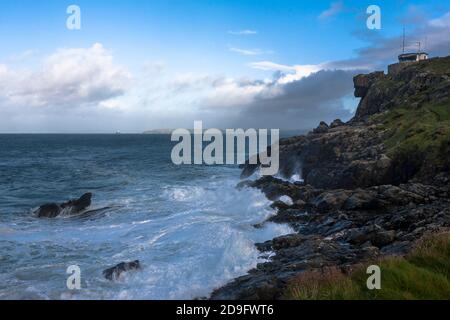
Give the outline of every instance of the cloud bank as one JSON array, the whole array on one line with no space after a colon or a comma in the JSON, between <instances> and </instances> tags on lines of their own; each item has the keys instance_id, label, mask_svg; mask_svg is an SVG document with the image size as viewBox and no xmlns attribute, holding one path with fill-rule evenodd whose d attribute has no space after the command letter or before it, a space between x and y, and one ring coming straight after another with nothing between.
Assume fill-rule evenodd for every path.
<instances>
[{"instance_id":1,"label":"cloud bank","mask_svg":"<svg viewBox=\"0 0 450 320\"><path fill-rule=\"evenodd\" d=\"M36 107L76 107L84 105L95 105L101 102L121 95L125 93L130 84L131 76L127 70L114 64L112 55L104 49L102 45L98 43L87 49L60 49L45 58L38 70L24 69L12 69L5 65L0 63L0 106L5 107Z\"/></svg>"}]
</instances>

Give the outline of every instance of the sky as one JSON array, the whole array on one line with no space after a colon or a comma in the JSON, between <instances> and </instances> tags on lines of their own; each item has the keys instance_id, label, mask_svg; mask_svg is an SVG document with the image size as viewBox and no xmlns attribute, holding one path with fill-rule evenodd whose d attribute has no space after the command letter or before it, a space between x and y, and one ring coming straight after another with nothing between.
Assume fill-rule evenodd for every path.
<instances>
[{"instance_id":1,"label":"sky","mask_svg":"<svg viewBox=\"0 0 450 320\"><path fill-rule=\"evenodd\" d=\"M350 120L359 101L353 97L353 75L386 69L387 65L395 62L402 49L402 33L405 26L407 51L417 51L417 41L432 56L450 56L450 1L401 0L369 1L361 0L311 1L289 0L173 0L125 1L111 0L67 1L61 0L23 1L2 1L0 7L0 133L78 133L141 132L148 129L191 128L195 120L202 120L204 127L229 128L272 128L302 130L311 129L323 120L329 122L335 119ZM381 28L372 30L367 27L369 5L377 5L381 11ZM81 29L72 30L66 27L71 14L66 11L71 4L80 7Z\"/></svg>"}]
</instances>

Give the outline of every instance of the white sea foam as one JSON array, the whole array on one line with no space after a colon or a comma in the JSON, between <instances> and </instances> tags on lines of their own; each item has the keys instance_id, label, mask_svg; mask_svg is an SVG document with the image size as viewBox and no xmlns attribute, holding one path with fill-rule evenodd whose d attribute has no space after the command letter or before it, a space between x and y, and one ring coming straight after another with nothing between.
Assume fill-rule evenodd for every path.
<instances>
[{"instance_id":1,"label":"white sea foam","mask_svg":"<svg viewBox=\"0 0 450 320\"><path fill-rule=\"evenodd\" d=\"M260 253L253 244L292 232L289 226L267 223L260 230L252 226L262 222L274 213L269 202L260 191L253 189L236 190L235 186L238 180L233 178L226 179L222 177L216 179L208 178L194 183L166 185L161 187L159 196L127 193L111 200L108 205L122 204L106 215L92 220L76 220L66 219L30 221L25 231L19 223L6 226L8 233L0 234L0 240L7 238L15 243L15 257L8 257L7 263L30 266L13 273L6 270L1 277L0 298L17 298L32 297L42 299L187 299L208 296L212 290L245 273L261 261ZM102 270L118 262L140 259L142 271L127 274L120 282L111 283L102 277ZM82 271L82 291L69 292L63 285L67 276L65 270L71 264L78 264ZM5 243L0 241L0 252L8 251ZM15 288L14 292L7 291L11 286ZM123 198L128 203L125 207Z\"/></svg>"}]
</instances>

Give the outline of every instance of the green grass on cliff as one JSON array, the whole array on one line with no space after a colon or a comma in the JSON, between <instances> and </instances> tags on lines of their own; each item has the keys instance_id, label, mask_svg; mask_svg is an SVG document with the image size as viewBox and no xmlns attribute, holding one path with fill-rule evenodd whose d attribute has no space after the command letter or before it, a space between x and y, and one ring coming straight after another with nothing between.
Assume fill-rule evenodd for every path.
<instances>
[{"instance_id":1,"label":"green grass on cliff","mask_svg":"<svg viewBox=\"0 0 450 320\"><path fill-rule=\"evenodd\" d=\"M399 167L410 168L409 176L404 177L405 179L409 178L419 170L430 171L430 169L440 167L448 167L450 162L450 103L439 105L426 105L419 108L415 107L400 107L389 110L387 113L379 115L375 120L380 123L385 131L385 145L387 148L387 154L398 163Z\"/></svg>"},{"instance_id":2,"label":"green grass on cliff","mask_svg":"<svg viewBox=\"0 0 450 320\"><path fill-rule=\"evenodd\" d=\"M425 175L433 174L433 169L446 169L450 169L450 103L440 104L433 103L421 104L421 101L426 101L433 96L436 87L420 91L409 97L404 106L393 108L384 113L372 116L375 123L380 123L385 132L385 143L388 155L393 159L397 170L391 174L400 174L399 182L406 181L418 173ZM450 57L427 60L411 66L417 72L429 72L434 75L443 74L448 75L450 71ZM381 87L400 87L404 84L387 76L381 83Z\"/></svg>"},{"instance_id":3,"label":"green grass on cliff","mask_svg":"<svg viewBox=\"0 0 450 320\"><path fill-rule=\"evenodd\" d=\"M429 237L421 242L407 257L388 258L375 263L381 268L381 290L368 290L366 282L369 275L366 274L366 266L359 267L349 276L333 268L326 270L306 272L300 275L288 285L284 298L288 299L303 300L395 300L399 299L418 300L450 300L450 233L443 233Z\"/></svg>"},{"instance_id":4,"label":"green grass on cliff","mask_svg":"<svg viewBox=\"0 0 450 320\"><path fill-rule=\"evenodd\" d=\"M396 108L387 113L382 120L384 126L389 132L385 143L389 150L394 151L398 148L404 149L413 148L419 151L432 151L436 152L443 147L448 147L450 136L450 104L438 105L425 106L419 109L409 108Z\"/></svg>"},{"instance_id":5,"label":"green grass on cliff","mask_svg":"<svg viewBox=\"0 0 450 320\"><path fill-rule=\"evenodd\" d=\"M437 74L448 74L450 69L450 56L446 56L448 57L444 57L436 59L431 59L421 63L421 67L423 64L424 68L428 69Z\"/></svg>"}]
</instances>

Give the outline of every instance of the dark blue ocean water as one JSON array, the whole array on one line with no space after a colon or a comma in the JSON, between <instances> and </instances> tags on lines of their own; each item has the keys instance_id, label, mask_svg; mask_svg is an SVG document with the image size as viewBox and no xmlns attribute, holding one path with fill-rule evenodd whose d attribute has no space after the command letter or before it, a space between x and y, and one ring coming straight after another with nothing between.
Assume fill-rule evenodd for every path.
<instances>
[{"instance_id":1,"label":"dark blue ocean water","mask_svg":"<svg viewBox=\"0 0 450 320\"><path fill-rule=\"evenodd\" d=\"M252 225L262 222L273 213L268 200L257 190L236 190L235 186L239 181L239 169L234 166L174 166L169 158L173 145L169 135L0 135L0 299L24 298L31 299L188 299L207 295L215 288L251 269L261 259L253 243L267 240L290 231L287 226L268 224L262 229L255 229ZM100 210L93 216L78 218L37 219L32 213L35 208L46 202L61 202L81 196L85 191L94 193L92 207ZM118 282L109 282L102 277L101 271L122 261L139 259L143 267L142 271L130 274ZM81 268L82 290L71 291L66 288L66 268L71 265L77 265Z\"/></svg>"}]
</instances>

